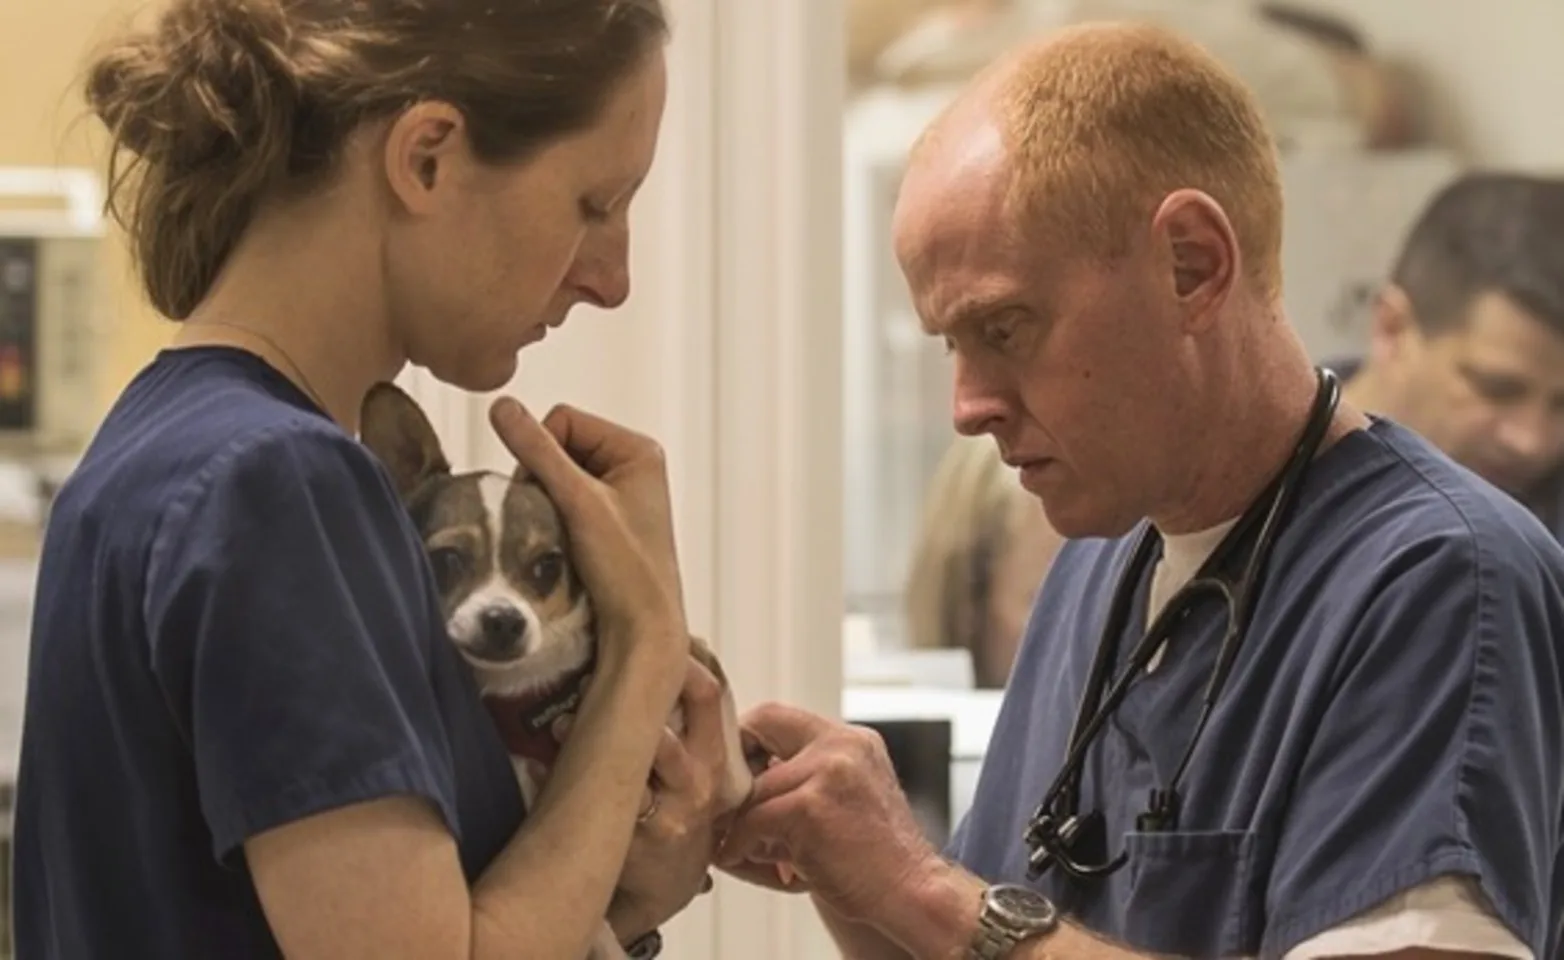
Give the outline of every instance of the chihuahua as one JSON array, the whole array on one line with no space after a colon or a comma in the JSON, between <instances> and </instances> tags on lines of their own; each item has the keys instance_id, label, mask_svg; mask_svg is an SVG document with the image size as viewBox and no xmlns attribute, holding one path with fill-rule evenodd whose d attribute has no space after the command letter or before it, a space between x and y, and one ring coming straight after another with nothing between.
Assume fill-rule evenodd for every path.
<instances>
[{"instance_id":1,"label":"chihuahua","mask_svg":"<svg viewBox=\"0 0 1564 960\"><path fill-rule=\"evenodd\" d=\"M367 394L361 410L361 439L386 467L424 543L435 577L450 638L471 670L511 755L526 806L532 808L596 662L593 605L572 565L567 529L545 489L520 466L512 477L481 471L454 474L427 416L410 396L391 383L380 383ZM721 809L735 809L747 799L754 778L741 745L734 699L718 660L705 644L692 637L691 653L716 677L722 689L722 721L728 759L726 780L718 786ZM605 921L588 957L592 960L628 958ZM683 711L677 704L668 724L676 733L683 734Z\"/></svg>"}]
</instances>

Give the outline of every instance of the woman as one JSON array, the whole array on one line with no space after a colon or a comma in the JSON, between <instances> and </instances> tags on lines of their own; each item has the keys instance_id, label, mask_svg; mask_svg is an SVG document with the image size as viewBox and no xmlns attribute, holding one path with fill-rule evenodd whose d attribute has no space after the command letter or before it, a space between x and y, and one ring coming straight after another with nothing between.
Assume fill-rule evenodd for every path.
<instances>
[{"instance_id":1,"label":"woman","mask_svg":"<svg viewBox=\"0 0 1564 960\"><path fill-rule=\"evenodd\" d=\"M976 688L1004 688L1037 591L1063 541L1049 524L1038 501L1020 486L1013 471L1003 463L997 445L988 437L957 437L947 449L931 479L905 591L906 612L910 645L916 648L964 647L970 651Z\"/></svg>"},{"instance_id":2,"label":"woman","mask_svg":"<svg viewBox=\"0 0 1564 960\"><path fill-rule=\"evenodd\" d=\"M354 438L362 396L412 362L469 391L498 389L512 378L517 350L539 341L580 301L612 308L626 297L627 206L651 163L664 100L665 13L657 0L173 0L151 31L120 40L90 67L87 97L132 168L112 171L113 205L129 230L149 298L182 329L122 394L54 506L41 557L19 784L15 867L17 948L23 957L581 957L606 911L623 941L644 935L693 896L709 857L710 779L721 761L659 738L682 685L694 700L714 682L689 667L663 468L655 445L588 417L562 411L543 429L511 401L495 406L495 427L559 499L602 621L598 671L549 786L525 822L509 761L444 631L428 562L382 468ZM666 792L640 810L653 758Z\"/></svg>"}]
</instances>

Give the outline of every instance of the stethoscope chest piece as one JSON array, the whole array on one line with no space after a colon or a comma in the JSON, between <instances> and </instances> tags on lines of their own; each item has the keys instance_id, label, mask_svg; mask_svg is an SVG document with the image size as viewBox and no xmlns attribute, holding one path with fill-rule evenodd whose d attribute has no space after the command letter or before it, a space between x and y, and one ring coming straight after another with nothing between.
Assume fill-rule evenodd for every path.
<instances>
[{"instance_id":1,"label":"stethoscope chest piece","mask_svg":"<svg viewBox=\"0 0 1564 960\"><path fill-rule=\"evenodd\" d=\"M1061 816L1045 812L1032 820L1026 832L1026 844L1030 849L1028 871L1030 879L1037 880L1058 860L1066 860L1065 869L1075 875L1090 872L1079 868L1080 864L1100 864L1108 861L1107 825L1104 813L1095 810Z\"/></svg>"}]
</instances>

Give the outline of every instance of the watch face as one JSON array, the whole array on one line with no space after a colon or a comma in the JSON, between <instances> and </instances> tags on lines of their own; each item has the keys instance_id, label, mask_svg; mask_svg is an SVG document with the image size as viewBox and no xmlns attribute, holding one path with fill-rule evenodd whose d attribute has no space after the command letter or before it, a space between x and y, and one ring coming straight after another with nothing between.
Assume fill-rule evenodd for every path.
<instances>
[{"instance_id":1,"label":"watch face","mask_svg":"<svg viewBox=\"0 0 1564 960\"><path fill-rule=\"evenodd\" d=\"M1027 928L1048 928L1056 922L1055 906L1044 896L1028 888L1014 885L996 885L989 889L989 901L995 913L1009 924Z\"/></svg>"}]
</instances>

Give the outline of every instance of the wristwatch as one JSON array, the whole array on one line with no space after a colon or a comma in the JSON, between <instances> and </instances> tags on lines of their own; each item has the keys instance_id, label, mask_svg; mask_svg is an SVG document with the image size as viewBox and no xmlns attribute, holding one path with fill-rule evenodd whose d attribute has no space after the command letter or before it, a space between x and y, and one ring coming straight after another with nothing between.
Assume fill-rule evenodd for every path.
<instances>
[{"instance_id":1,"label":"wristwatch","mask_svg":"<svg viewBox=\"0 0 1564 960\"><path fill-rule=\"evenodd\" d=\"M626 949L626 953L630 960L653 960L660 955L663 947L663 940L658 930L653 930L634 941Z\"/></svg>"},{"instance_id":2,"label":"wristwatch","mask_svg":"<svg viewBox=\"0 0 1564 960\"><path fill-rule=\"evenodd\" d=\"M1008 884L995 884L986 888L983 894L977 931L969 952L970 960L1005 960L1018 943L1053 932L1058 925L1058 911L1048 898L1030 888Z\"/></svg>"}]
</instances>

